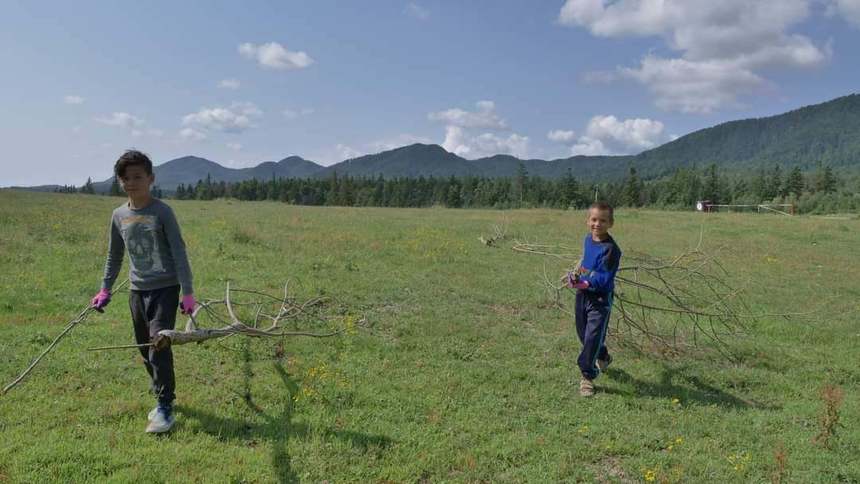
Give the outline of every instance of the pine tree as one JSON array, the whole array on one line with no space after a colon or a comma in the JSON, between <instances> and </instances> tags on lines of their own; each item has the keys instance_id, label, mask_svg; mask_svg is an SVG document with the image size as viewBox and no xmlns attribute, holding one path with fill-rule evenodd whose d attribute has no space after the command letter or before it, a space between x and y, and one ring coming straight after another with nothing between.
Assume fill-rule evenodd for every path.
<instances>
[{"instance_id":1,"label":"pine tree","mask_svg":"<svg viewBox=\"0 0 860 484\"><path fill-rule=\"evenodd\" d=\"M782 188L782 179L781 168L779 165L775 165L772 171L766 187L765 200L771 200L778 196L781 192Z\"/></svg>"},{"instance_id":2,"label":"pine tree","mask_svg":"<svg viewBox=\"0 0 860 484\"><path fill-rule=\"evenodd\" d=\"M799 166L795 166L789 173L784 183L782 196L787 196L793 194L798 197L802 194L804 187L804 181L802 173Z\"/></svg>"},{"instance_id":3,"label":"pine tree","mask_svg":"<svg viewBox=\"0 0 860 484\"><path fill-rule=\"evenodd\" d=\"M705 175L704 198L713 204L717 204L721 203L723 199L720 188L720 182L719 175L717 171L717 167L715 163L712 163L707 169Z\"/></svg>"},{"instance_id":4,"label":"pine tree","mask_svg":"<svg viewBox=\"0 0 860 484\"><path fill-rule=\"evenodd\" d=\"M122 196L122 193L121 188L116 175L114 175L109 191L109 195L112 196Z\"/></svg>"},{"instance_id":5,"label":"pine tree","mask_svg":"<svg viewBox=\"0 0 860 484\"><path fill-rule=\"evenodd\" d=\"M91 178L89 176L86 182L80 190L80 193L90 194L94 194L95 192L92 182Z\"/></svg>"},{"instance_id":6,"label":"pine tree","mask_svg":"<svg viewBox=\"0 0 860 484\"><path fill-rule=\"evenodd\" d=\"M629 166L628 175L624 182L623 186L622 201L624 205L632 207L638 207L642 205L641 199L642 197L642 183L637 174L635 167Z\"/></svg>"},{"instance_id":7,"label":"pine tree","mask_svg":"<svg viewBox=\"0 0 860 484\"><path fill-rule=\"evenodd\" d=\"M513 197L518 203L521 207L524 199L524 198L528 176L528 173L523 163L521 161L518 165L513 187L515 192Z\"/></svg>"},{"instance_id":8,"label":"pine tree","mask_svg":"<svg viewBox=\"0 0 860 484\"><path fill-rule=\"evenodd\" d=\"M814 185L816 192L831 193L836 192L836 179L830 166L825 166L820 163L819 162Z\"/></svg>"}]
</instances>

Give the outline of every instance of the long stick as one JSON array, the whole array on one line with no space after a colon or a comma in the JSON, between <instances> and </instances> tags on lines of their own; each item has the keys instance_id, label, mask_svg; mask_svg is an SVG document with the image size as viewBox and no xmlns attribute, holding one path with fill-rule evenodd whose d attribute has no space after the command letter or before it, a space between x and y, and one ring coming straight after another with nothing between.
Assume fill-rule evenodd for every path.
<instances>
[{"instance_id":1,"label":"long stick","mask_svg":"<svg viewBox=\"0 0 860 484\"><path fill-rule=\"evenodd\" d=\"M79 313L78 317L71 321L66 327L38 357L13 381L4 387L0 395L4 395L23 380L35 367L47 353L51 351L63 337L67 334L77 325L85 321L91 312L96 311L94 307L88 305ZM115 288L114 293L124 286L129 281L125 280Z\"/></svg>"},{"instance_id":2,"label":"long stick","mask_svg":"<svg viewBox=\"0 0 860 484\"><path fill-rule=\"evenodd\" d=\"M87 351L110 350L115 349L126 349L148 347L155 345L152 343L146 343L144 344L133 344L112 346L98 347L91 348L87 348Z\"/></svg>"}]
</instances>

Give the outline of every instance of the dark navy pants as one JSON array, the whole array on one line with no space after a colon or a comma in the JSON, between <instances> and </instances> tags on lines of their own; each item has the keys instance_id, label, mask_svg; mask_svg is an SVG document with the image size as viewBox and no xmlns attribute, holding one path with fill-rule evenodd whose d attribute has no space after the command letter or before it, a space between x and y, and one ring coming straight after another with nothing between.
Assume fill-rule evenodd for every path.
<instances>
[{"instance_id":1,"label":"dark navy pants","mask_svg":"<svg viewBox=\"0 0 860 484\"><path fill-rule=\"evenodd\" d=\"M596 359L609 360L608 348L604 345L609 322L612 299L611 295L601 294L585 290L577 290L575 301L575 317L577 334L582 345L582 349L577 361L582 374L585 378L592 379L596 378L599 372L596 366Z\"/></svg>"},{"instance_id":2,"label":"dark navy pants","mask_svg":"<svg viewBox=\"0 0 860 484\"><path fill-rule=\"evenodd\" d=\"M179 285L147 291L130 290L129 301L133 322L136 342L142 344L150 343L160 330L167 329L174 329L179 299ZM172 351L170 347L158 350L151 346L139 348L141 353L145 367L151 378L151 388L157 399L159 404L170 406L175 397L175 381Z\"/></svg>"}]
</instances>

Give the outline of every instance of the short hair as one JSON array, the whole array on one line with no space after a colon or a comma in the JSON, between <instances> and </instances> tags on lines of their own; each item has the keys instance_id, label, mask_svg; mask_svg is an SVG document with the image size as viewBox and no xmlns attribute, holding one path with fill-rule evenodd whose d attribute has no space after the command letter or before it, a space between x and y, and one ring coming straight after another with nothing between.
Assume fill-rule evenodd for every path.
<instances>
[{"instance_id":1,"label":"short hair","mask_svg":"<svg viewBox=\"0 0 860 484\"><path fill-rule=\"evenodd\" d=\"M117 160L114 167L114 173L118 178L122 178L125 176L126 170L129 166L142 166L148 175L153 175L153 164L149 157L145 154L137 150L131 149L125 151Z\"/></svg>"},{"instance_id":2,"label":"short hair","mask_svg":"<svg viewBox=\"0 0 860 484\"><path fill-rule=\"evenodd\" d=\"M603 211L607 211L609 215L610 222L614 222L614 209L608 202L598 201L600 202L595 202L589 207L589 211L592 209L602 210Z\"/></svg>"}]
</instances>

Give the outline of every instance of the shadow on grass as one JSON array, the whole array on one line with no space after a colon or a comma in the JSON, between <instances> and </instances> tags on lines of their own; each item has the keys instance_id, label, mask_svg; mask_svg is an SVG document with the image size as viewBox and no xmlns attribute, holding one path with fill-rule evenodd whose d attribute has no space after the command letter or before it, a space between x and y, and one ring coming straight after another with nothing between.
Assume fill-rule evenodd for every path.
<instances>
[{"instance_id":1,"label":"shadow on grass","mask_svg":"<svg viewBox=\"0 0 860 484\"><path fill-rule=\"evenodd\" d=\"M751 408L769 410L777 410L779 407L761 403L751 399L743 399L705 382L698 377L686 374L680 369L664 366L658 382L653 382L638 380L620 368L609 368L605 370L605 376L617 382L633 386L633 392L624 391L618 388L602 386L604 393L626 396L653 397L670 399L679 398L687 402L694 402L705 405L715 405L723 407L740 409ZM676 384L672 382L680 380L681 384Z\"/></svg>"},{"instance_id":2,"label":"shadow on grass","mask_svg":"<svg viewBox=\"0 0 860 484\"><path fill-rule=\"evenodd\" d=\"M225 418L190 407L177 406L177 410L190 420L196 420L200 425L200 430L221 440L237 440L254 447L260 439L270 441L272 450L271 461L279 482L284 483L300 482L298 476L292 468L291 458L287 451L289 440L294 437L304 439L313 433L314 429L307 424L293 422L294 398L300 389L299 383L289 375L280 362L274 362L273 367L284 385L285 393L283 410L277 414L269 414L254 402L250 389L250 381L253 376L250 363L250 354L246 345L243 352L243 400L251 411L262 419L262 423L252 423L240 418ZM393 442L387 437L335 429L326 429L318 432L327 437L334 437L348 443L364 452L386 448Z\"/></svg>"}]
</instances>

